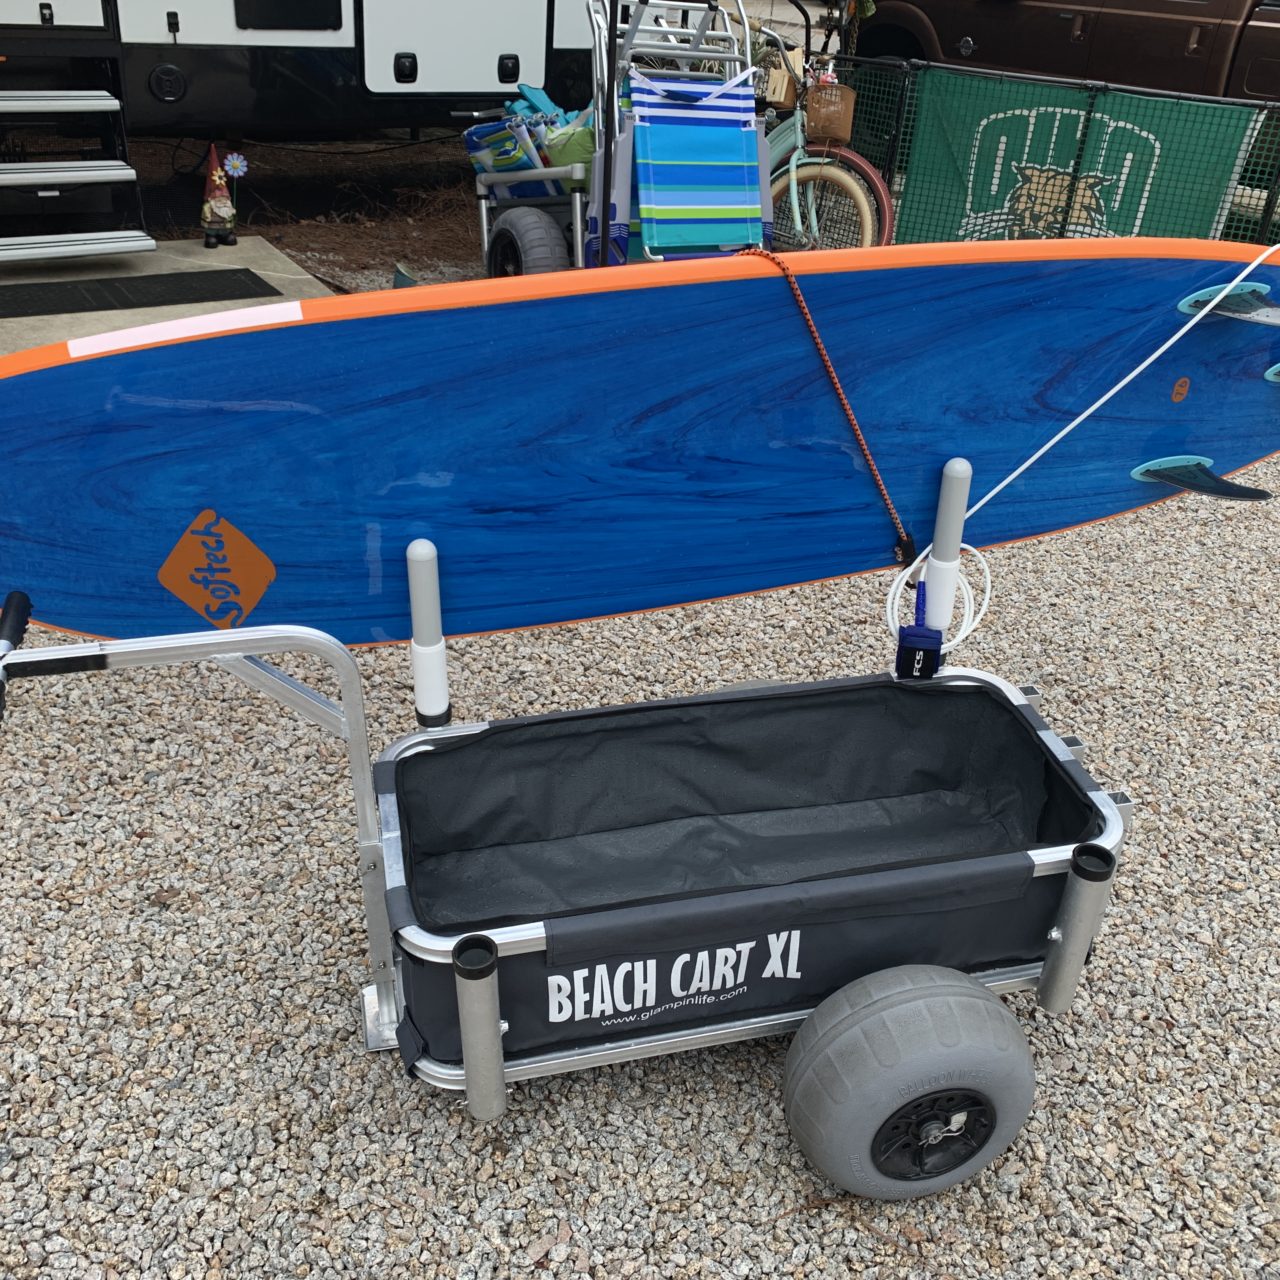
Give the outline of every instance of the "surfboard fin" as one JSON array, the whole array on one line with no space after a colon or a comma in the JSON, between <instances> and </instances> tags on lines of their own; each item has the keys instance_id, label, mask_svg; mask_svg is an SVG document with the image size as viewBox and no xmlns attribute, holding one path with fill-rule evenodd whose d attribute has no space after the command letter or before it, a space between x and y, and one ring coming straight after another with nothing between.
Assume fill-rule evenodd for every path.
<instances>
[{"instance_id":1,"label":"surfboard fin","mask_svg":"<svg viewBox=\"0 0 1280 1280\"><path fill-rule=\"evenodd\" d=\"M1216 316L1275 326L1280 325L1280 307L1270 300L1270 285L1249 282L1238 284L1220 301L1215 309ZM1185 314L1194 314L1202 310L1222 292L1222 285L1197 291L1180 302L1178 310Z\"/></svg>"},{"instance_id":2,"label":"surfboard fin","mask_svg":"<svg viewBox=\"0 0 1280 1280\"><path fill-rule=\"evenodd\" d=\"M1164 483L1176 488L1225 500L1244 501L1263 501L1274 497L1268 490L1241 485L1228 480L1212 471L1212 459L1195 456L1180 456L1158 459L1142 465L1131 473L1134 479L1146 482Z\"/></svg>"}]
</instances>

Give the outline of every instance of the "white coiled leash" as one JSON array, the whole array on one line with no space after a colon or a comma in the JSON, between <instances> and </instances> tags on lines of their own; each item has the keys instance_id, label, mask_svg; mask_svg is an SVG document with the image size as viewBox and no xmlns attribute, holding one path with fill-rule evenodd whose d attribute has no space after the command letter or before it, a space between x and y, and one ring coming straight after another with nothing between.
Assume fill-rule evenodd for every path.
<instances>
[{"instance_id":1,"label":"white coiled leash","mask_svg":"<svg viewBox=\"0 0 1280 1280\"><path fill-rule=\"evenodd\" d=\"M953 613L954 594L959 591L962 620L952 637L941 645L940 653L946 654L969 637L985 617L990 603L992 582L989 564L975 546L958 541L958 554L953 558L933 557L934 544L930 544L906 567L896 575L886 601L886 624L895 641L899 639L901 602L908 585L923 579L928 583L931 565L934 575L930 593L929 626L937 626L936 618L944 618L948 626ZM1259 267L1280 250L1280 242L1262 251L1182 326L1133 369L964 512L967 521L1173 347ZM982 603L976 606L975 592L959 569L964 552L973 557L982 572Z\"/></svg>"}]
</instances>

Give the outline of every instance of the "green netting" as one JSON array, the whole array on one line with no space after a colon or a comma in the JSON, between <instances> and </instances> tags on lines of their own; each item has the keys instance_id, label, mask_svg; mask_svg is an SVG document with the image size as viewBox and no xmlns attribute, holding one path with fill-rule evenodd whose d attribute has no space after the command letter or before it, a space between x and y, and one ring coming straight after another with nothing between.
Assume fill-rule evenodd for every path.
<instances>
[{"instance_id":1,"label":"green netting","mask_svg":"<svg viewBox=\"0 0 1280 1280\"><path fill-rule=\"evenodd\" d=\"M858 92L852 145L880 169L895 198L898 243L1122 235L1183 236L1271 243L1280 224L1275 214L1280 183L1280 105L1241 103L1112 89L1107 86L960 70L926 64L846 58L839 62L840 79Z\"/></svg>"},{"instance_id":2,"label":"green netting","mask_svg":"<svg viewBox=\"0 0 1280 1280\"><path fill-rule=\"evenodd\" d=\"M887 179L898 161L903 114L912 74L907 64L880 60L862 61L840 60L837 70L841 82L853 88L856 94L851 147L873 163Z\"/></svg>"}]
</instances>

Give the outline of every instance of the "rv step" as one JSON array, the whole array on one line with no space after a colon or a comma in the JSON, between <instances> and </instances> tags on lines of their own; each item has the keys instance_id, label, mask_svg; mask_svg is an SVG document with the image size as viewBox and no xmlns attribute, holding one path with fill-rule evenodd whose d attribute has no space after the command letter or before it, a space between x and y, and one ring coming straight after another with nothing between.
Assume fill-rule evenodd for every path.
<instances>
[{"instance_id":1,"label":"rv step","mask_svg":"<svg viewBox=\"0 0 1280 1280\"><path fill-rule=\"evenodd\" d=\"M114 232L43 236L0 238L0 264L17 261L113 255L154 250L157 246L151 237L140 231L118 231Z\"/></svg>"},{"instance_id":2,"label":"rv step","mask_svg":"<svg viewBox=\"0 0 1280 1280\"><path fill-rule=\"evenodd\" d=\"M96 160L71 162L29 162L0 164L0 187L25 187L56 188L95 184L134 182L137 177L135 170L126 163L116 160Z\"/></svg>"},{"instance_id":3,"label":"rv step","mask_svg":"<svg viewBox=\"0 0 1280 1280\"><path fill-rule=\"evenodd\" d=\"M112 95L102 91L14 91L0 92L0 115L36 115L86 113L112 113L120 111L120 102Z\"/></svg>"}]
</instances>

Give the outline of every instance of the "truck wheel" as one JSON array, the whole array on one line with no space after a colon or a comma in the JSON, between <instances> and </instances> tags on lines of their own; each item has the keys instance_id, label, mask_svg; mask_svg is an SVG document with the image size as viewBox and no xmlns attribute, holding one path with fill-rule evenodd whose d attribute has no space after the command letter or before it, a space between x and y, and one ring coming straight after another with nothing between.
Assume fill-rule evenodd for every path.
<instances>
[{"instance_id":1,"label":"truck wheel","mask_svg":"<svg viewBox=\"0 0 1280 1280\"><path fill-rule=\"evenodd\" d=\"M1028 1044L1017 1020L1000 999L967 975L944 967L910 965L886 970L850 983L823 1001L801 1027L790 1046L784 1072L784 1104L791 1133L810 1162L833 1183L854 1194L879 1200L900 1200L931 1194L953 1186L990 1164L1012 1143L1030 1111L1034 1092L1034 1068Z\"/></svg>"},{"instance_id":2,"label":"truck wheel","mask_svg":"<svg viewBox=\"0 0 1280 1280\"><path fill-rule=\"evenodd\" d=\"M857 56L872 59L884 58L904 61L925 59L925 53L919 41L906 30L889 25L872 27L860 32L855 51Z\"/></svg>"},{"instance_id":3,"label":"truck wheel","mask_svg":"<svg viewBox=\"0 0 1280 1280\"><path fill-rule=\"evenodd\" d=\"M487 274L493 278L544 273L570 269L570 259L564 236L557 222L545 210L534 208L517 208L503 211L493 223L486 260Z\"/></svg>"}]
</instances>

